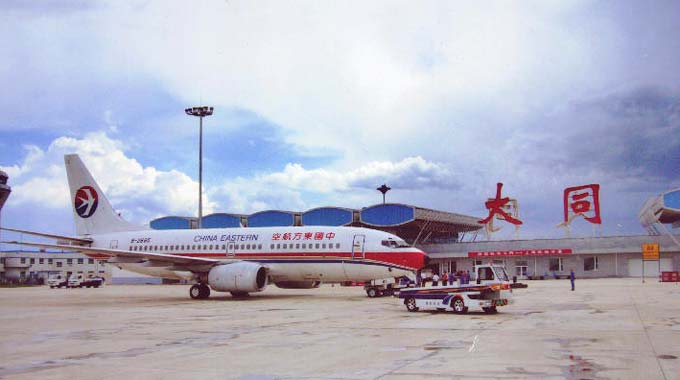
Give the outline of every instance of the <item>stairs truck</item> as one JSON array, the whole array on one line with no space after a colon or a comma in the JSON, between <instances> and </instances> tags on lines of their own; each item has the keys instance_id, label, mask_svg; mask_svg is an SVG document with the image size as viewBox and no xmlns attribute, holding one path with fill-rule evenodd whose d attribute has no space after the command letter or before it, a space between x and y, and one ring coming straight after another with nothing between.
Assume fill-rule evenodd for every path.
<instances>
[{"instance_id":1,"label":"stairs truck","mask_svg":"<svg viewBox=\"0 0 680 380\"><path fill-rule=\"evenodd\" d=\"M403 301L408 311L413 312L420 310L443 311L451 311L462 314L467 313L469 308L478 308L487 313L496 313L498 307L505 306L512 303L512 291L506 271L503 267L491 265L481 265L476 267L476 280L469 283L459 280L452 285L431 286L402 289L398 295Z\"/></svg>"}]
</instances>

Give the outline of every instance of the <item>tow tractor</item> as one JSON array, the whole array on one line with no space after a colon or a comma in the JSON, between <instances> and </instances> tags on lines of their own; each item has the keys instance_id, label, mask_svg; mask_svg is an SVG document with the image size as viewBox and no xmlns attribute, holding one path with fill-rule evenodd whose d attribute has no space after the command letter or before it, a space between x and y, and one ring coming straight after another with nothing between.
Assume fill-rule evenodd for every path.
<instances>
[{"instance_id":1,"label":"tow tractor","mask_svg":"<svg viewBox=\"0 0 680 380\"><path fill-rule=\"evenodd\" d=\"M396 278L390 278L373 280L364 284L364 289L370 298L386 296L392 296L399 292L402 289L411 286L415 281L406 276Z\"/></svg>"},{"instance_id":2,"label":"tow tractor","mask_svg":"<svg viewBox=\"0 0 680 380\"><path fill-rule=\"evenodd\" d=\"M469 283L461 283L459 279L452 285L447 285L411 288L401 290L398 297L404 300L407 311L414 312L420 310L449 311L462 314L467 312L470 307L480 308L487 313L496 313L498 307L505 306L512 303L512 291L506 271L502 266L486 265L476 266L476 280Z\"/></svg>"}]
</instances>

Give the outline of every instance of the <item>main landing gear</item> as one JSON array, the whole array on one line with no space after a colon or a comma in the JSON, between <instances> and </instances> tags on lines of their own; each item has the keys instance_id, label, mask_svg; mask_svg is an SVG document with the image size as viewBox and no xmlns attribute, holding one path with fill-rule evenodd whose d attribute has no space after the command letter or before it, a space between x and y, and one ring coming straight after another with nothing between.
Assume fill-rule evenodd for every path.
<instances>
[{"instance_id":1,"label":"main landing gear","mask_svg":"<svg viewBox=\"0 0 680 380\"><path fill-rule=\"evenodd\" d=\"M200 284L196 284L192 285L189 291L190 297L193 299L206 299L209 297L210 293L210 289L208 285L203 283L198 283Z\"/></svg>"}]
</instances>

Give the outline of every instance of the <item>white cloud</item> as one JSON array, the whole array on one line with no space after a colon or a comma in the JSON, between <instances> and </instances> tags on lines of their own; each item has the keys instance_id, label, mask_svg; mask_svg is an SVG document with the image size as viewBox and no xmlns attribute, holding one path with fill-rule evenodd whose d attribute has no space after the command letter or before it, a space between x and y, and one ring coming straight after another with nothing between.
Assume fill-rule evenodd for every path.
<instances>
[{"instance_id":1,"label":"white cloud","mask_svg":"<svg viewBox=\"0 0 680 380\"><path fill-rule=\"evenodd\" d=\"M427 161L421 157L407 157L398 162L384 161L369 162L355 169L347 171L339 171L331 169L306 169L300 164L288 163L281 172L259 174L251 178L239 178L228 181L215 190L214 198L224 197L229 200L223 203L231 211L247 213L264 209L279 208L302 210L323 205L337 205L356 208L365 206L371 199L375 199L375 188L384 182L401 191L417 191L431 188L448 189L455 189L458 185L451 171L440 164Z\"/></svg>"},{"instance_id":2,"label":"white cloud","mask_svg":"<svg viewBox=\"0 0 680 380\"><path fill-rule=\"evenodd\" d=\"M12 205L19 207L29 205L36 208L70 209L70 199L63 161L63 154L78 153L116 209L122 212L125 218L144 224L153 217L170 214L191 215L196 214L198 184L185 174L174 170L168 171L161 171L152 167L144 167L134 159L127 157L122 148L122 142L109 138L104 132L89 133L82 139L61 137L53 141L45 152L36 147L27 147L27 155L21 164L9 170L12 186ZM204 195L204 212L212 211L214 204L208 197Z\"/></svg>"}]
</instances>

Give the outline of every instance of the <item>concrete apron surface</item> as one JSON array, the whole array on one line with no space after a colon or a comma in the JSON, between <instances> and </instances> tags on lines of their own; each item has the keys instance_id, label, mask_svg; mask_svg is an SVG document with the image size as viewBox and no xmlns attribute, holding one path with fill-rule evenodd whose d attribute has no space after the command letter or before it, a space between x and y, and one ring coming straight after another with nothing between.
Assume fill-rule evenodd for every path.
<instances>
[{"instance_id":1,"label":"concrete apron surface","mask_svg":"<svg viewBox=\"0 0 680 380\"><path fill-rule=\"evenodd\" d=\"M213 292L209 300L190 300L187 286L169 285L109 286L98 289L51 289L47 287L0 289L0 379L182 379L189 378L259 380L282 379L445 379L456 378L505 379L679 379L680 371L680 285L648 279L644 284L638 279L612 279L576 280L576 291L570 291L569 280L527 281L529 288L514 290L515 303L493 315L471 310L466 316L451 313L407 312L400 298L367 298L363 289L325 285L318 289L284 290L272 286L243 300L232 299L229 294Z\"/></svg>"}]
</instances>

